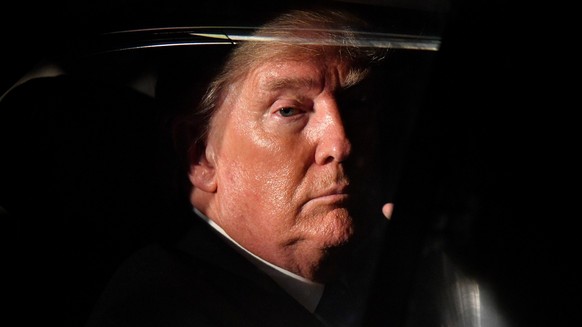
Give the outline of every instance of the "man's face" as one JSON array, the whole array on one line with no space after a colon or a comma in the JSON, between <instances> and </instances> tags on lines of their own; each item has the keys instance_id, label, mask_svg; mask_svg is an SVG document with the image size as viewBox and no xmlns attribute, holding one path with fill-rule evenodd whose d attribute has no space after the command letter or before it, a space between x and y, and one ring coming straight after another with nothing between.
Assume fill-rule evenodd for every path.
<instances>
[{"instance_id":1,"label":"man's face","mask_svg":"<svg viewBox=\"0 0 582 327\"><path fill-rule=\"evenodd\" d=\"M354 198L352 182L346 170L345 162L352 159L363 168L363 158L352 158L354 143L348 136L346 116L366 116L355 108L343 107L345 95L358 86L344 84L353 82L353 76L347 76L347 69L332 62L288 60L261 64L240 81L234 84L213 119L205 154L217 189L213 198L203 211L220 225L237 242L254 253L271 262L300 274L318 263L327 250L344 245L358 230L358 222L348 208Z\"/></svg>"}]
</instances>

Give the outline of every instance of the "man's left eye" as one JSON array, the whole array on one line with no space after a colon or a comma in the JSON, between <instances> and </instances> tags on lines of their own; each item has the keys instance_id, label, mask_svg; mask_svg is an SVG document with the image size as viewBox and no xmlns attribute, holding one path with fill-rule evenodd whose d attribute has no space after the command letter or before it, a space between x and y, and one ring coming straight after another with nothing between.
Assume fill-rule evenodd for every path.
<instances>
[{"instance_id":1,"label":"man's left eye","mask_svg":"<svg viewBox=\"0 0 582 327\"><path fill-rule=\"evenodd\" d=\"M295 109L297 108L287 107L283 107L285 108L280 108L278 111L281 116L286 117L290 117L295 115L299 113L299 110Z\"/></svg>"}]
</instances>

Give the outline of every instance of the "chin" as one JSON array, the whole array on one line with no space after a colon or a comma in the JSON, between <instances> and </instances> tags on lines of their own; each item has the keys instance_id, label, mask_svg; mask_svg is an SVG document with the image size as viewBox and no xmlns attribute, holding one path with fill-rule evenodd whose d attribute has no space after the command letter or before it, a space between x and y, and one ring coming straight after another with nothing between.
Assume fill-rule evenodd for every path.
<instances>
[{"instance_id":1,"label":"chin","mask_svg":"<svg viewBox=\"0 0 582 327\"><path fill-rule=\"evenodd\" d=\"M322 224L326 229L321 231L323 247L328 248L342 247L350 242L354 235L355 231L353 220L346 208L338 208L327 213L323 219Z\"/></svg>"}]
</instances>

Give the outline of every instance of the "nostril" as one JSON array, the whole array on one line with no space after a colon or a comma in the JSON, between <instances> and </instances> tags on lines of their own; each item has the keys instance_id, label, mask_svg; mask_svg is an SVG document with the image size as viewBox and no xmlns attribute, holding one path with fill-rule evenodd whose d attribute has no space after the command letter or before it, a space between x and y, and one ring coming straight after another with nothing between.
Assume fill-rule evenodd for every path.
<instances>
[{"instance_id":1,"label":"nostril","mask_svg":"<svg viewBox=\"0 0 582 327\"><path fill-rule=\"evenodd\" d=\"M334 161L334 157L328 156L330 157L328 157L324 159L323 160L322 164L328 164Z\"/></svg>"},{"instance_id":2,"label":"nostril","mask_svg":"<svg viewBox=\"0 0 582 327\"><path fill-rule=\"evenodd\" d=\"M348 158L351 152L351 145L349 141L345 138L336 138L336 139L324 141L319 146L316 153L316 162L321 165L330 163L331 162L342 162Z\"/></svg>"}]
</instances>

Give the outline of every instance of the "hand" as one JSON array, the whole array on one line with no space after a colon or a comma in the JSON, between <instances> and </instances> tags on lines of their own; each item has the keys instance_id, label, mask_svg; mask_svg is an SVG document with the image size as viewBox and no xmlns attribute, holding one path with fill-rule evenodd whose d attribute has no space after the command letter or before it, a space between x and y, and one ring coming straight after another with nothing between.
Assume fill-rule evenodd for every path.
<instances>
[{"instance_id":1,"label":"hand","mask_svg":"<svg viewBox=\"0 0 582 327\"><path fill-rule=\"evenodd\" d=\"M382 208L382 212L386 219L390 220L393 211L394 205L393 203L386 203Z\"/></svg>"}]
</instances>

